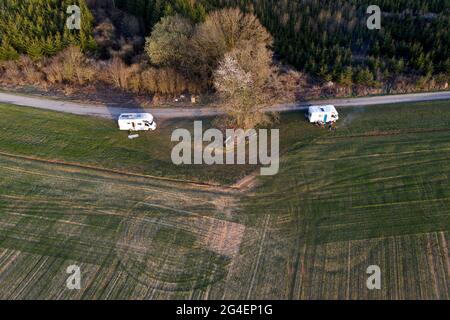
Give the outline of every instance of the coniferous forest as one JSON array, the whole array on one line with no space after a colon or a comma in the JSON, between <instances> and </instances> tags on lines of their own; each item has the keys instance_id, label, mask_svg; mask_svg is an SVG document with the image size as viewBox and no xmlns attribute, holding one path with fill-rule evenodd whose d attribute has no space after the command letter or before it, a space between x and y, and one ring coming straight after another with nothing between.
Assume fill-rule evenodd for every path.
<instances>
[{"instance_id":1,"label":"coniferous forest","mask_svg":"<svg viewBox=\"0 0 450 320\"><path fill-rule=\"evenodd\" d=\"M118 0L116 5L134 14L141 16L149 30L164 15L178 12L194 20L201 20L207 11L228 6L237 6L247 12L254 12L275 39L275 50L279 58L284 59L295 67L328 80L332 80L347 84L352 78L359 82L364 83L402 73L416 73L421 75L450 74L450 0L308 0L304 1L278 0L199 0L195 1L183 0L166 1L162 0ZM365 24L369 16L366 12L367 6L377 4L382 10L381 30L369 30Z\"/></svg>"},{"instance_id":2,"label":"coniferous forest","mask_svg":"<svg viewBox=\"0 0 450 320\"><path fill-rule=\"evenodd\" d=\"M94 20L92 15L84 0L28 0L24 1L20 0L2 0L0 3L0 60L18 59L19 54L26 54L32 58L37 59L41 57L53 55L57 53L65 47L71 44L80 46L84 50L95 50L95 43L92 32ZM72 31L66 28L66 20L68 16L66 11L69 5L76 5L80 6L82 19L81 30Z\"/></svg>"}]
</instances>

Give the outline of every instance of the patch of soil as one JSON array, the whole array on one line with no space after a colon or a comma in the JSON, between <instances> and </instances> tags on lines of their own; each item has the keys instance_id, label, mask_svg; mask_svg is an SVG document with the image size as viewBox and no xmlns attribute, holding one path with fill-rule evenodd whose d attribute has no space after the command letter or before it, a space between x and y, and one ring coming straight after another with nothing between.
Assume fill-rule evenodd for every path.
<instances>
[{"instance_id":1,"label":"patch of soil","mask_svg":"<svg viewBox=\"0 0 450 320\"><path fill-rule=\"evenodd\" d=\"M232 188L243 190L250 190L254 189L257 185L258 184L257 177L257 172L255 172L239 180L234 184L233 183Z\"/></svg>"}]
</instances>

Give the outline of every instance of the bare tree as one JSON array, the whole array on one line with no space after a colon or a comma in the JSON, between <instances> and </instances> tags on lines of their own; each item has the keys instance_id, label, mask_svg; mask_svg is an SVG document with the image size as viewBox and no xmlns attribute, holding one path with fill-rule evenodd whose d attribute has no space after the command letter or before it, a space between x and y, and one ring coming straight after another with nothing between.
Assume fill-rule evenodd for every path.
<instances>
[{"instance_id":1,"label":"bare tree","mask_svg":"<svg viewBox=\"0 0 450 320\"><path fill-rule=\"evenodd\" d=\"M131 76L134 72L131 68L126 65L119 57L114 57L110 63L108 69L107 69L110 81L116 87L124 90L128 89L128 81Z\"/></svg>"},{"instance_id":2,"label":"bare tree","mask_svg":"<svg viewBox=\"0 0 450 320\"><path fill-rule=\"evenodd\" d=\"M214 74L214 85L217 91L223 97L223 104L232 125L239 128L248 129L256 127L257 125L268 124L274 119L264 112L264 99L261 93L268 75L268 73L265 79L261 78L258 72L258 65L262 69L270 69L270 62L264 59L258 60L250 60L251 50L249 46L242 50L236 49L226 54L219 64L217 69Z\"/></svg>"},{"instance_id":3,"label":"bare tree","mask_svg":"<svg viewBox=\"0 0 450 320\"><path fill-rule=\"evenodd\" d=\"M241 48L249 46L257 48L266 48L271 46L272 42L272 37L253 14L244 14L238 9L232 9L228 8L213 12L207 17L205 22L199 25L196 29L189 44L189 50L187 51L190 56L188 60L190 64L190 70L204 78L211 78L219 63L223 58L225 54L237 48Z\"/></svg>"}]
</instances>

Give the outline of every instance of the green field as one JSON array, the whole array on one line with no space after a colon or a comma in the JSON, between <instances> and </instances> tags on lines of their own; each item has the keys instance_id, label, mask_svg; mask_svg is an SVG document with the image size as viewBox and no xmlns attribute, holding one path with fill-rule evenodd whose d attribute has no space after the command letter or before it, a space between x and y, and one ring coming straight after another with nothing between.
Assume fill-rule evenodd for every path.
<instances>
[{"instance_id":1,"label":"green field","mask_svg":"<svg viewBox=\"0 0 450 320\"><path fill-rule=\"evenodd\" d=\"M311 144L294 146L282 163L282 172L272 179L266 177L256 196L249 197L244 208L250 221L260 221L264 216L267 220L264 244L261 244L260 267L250 296L259 298L278 297L298 299L336 298L369 298L410 299L449 298L450 272L448 243L450 226L450 102L396 106L379 106L362 109L342 109L344 116L336 133L318 137ZM381 291L368 291L365 286L365 270L370 265L379 265L383 273ZM267 283L281 284L269 289Z\"/></svg>"},{"instance_id":2,"label":"green field","mask_svg":"<svg viewBox=\"0 0 450 320\"><path fill-rule=\"evenodd\" d=\"M21 155L53 160L57 159L65 162L76 163L154 176L160 176L178 179L185 179L206 182L212 182L231 183L255 169L253 166L236 166L231 172L221 166L173 166L171 159L171 150L175 143L171 143L170 138L174 128L185 128L193 131L193 121L187 120L169 122L155 132L140 133L140 138L133 140L127 139L128 133L119 131L116 122L100 118L78 116L0 104L0 133L0 151ZM210 119L206 119L204 127L210 126Z\"/></svg>"},{"instance_id":3,"label":"green field","mask_svg":"<svg viewBox=\"0 0 450 320\"><path fill-rule=\"evenodd\" d=\"M217 182L229 184L255 169L246 167L236 170L226 166L187 168L171 166L169 134L175 126L189 125L188 121L169 123L157 134L148 134L133 142L116 130L114 122L1 105L0 134L0 298L107 299L121 298L152 299L184 298L219 299L273 298L278 299L449 299L450 277L449 249L450 233L450 101L404 105L341 109L342 118L335 133L306 124L302 114L293 113L282 117L280 125L283 156L278 176L259 178L259 187L247 193L220 187L203 187L187 183L157 180L130 174L138 173ZM66 267L72 264L80 265L82 273L82 290L72 292L65 287ZM366 267L377 264L382 269L382 290L369 291L366 287ZM122 174L68 164L64 162L121 170ZM56 163L26 159L19 156L61 161Z\"/></svg>"}]
</instances>

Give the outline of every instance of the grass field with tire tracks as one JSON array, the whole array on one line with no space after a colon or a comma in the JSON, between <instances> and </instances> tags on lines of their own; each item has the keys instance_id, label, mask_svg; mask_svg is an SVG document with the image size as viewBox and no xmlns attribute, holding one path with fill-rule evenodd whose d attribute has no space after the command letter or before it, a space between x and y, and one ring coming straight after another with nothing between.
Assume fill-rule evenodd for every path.
<instances>
[{"instance_id":1,"label":"grass field with tire tracks","mask_svg":"<svg viewBox=\"0 0 450 320\"><path fill-rule=\"evenodd\" d=\"M170 131L175 126L193 126L188 123L172 123L163 128L160 135L144 135L141 140L131 141L108 120L87 118L25 108L1 105L0 127L0 298L163 299L173 298L228 299L264 298L285 299L449 299L450 277L449 249L450 233L450 101L340 109L341 120L335 133L307 124L300 113L283 115L280 121L282 158L279 175L259 178L259 187L246 193L226 188L147 178L144 174L229 184L249 172L249 168L233 172L230 167L202 168L177 168L170 165ZM73 264L80 265L82 273L82 289L73 291L66 289L66 268ZM382 289L370 291L366 287L366 268L371 265L381 266ZM98 168L123 171L118 173Z\"/></svg>"}]
</instances>

